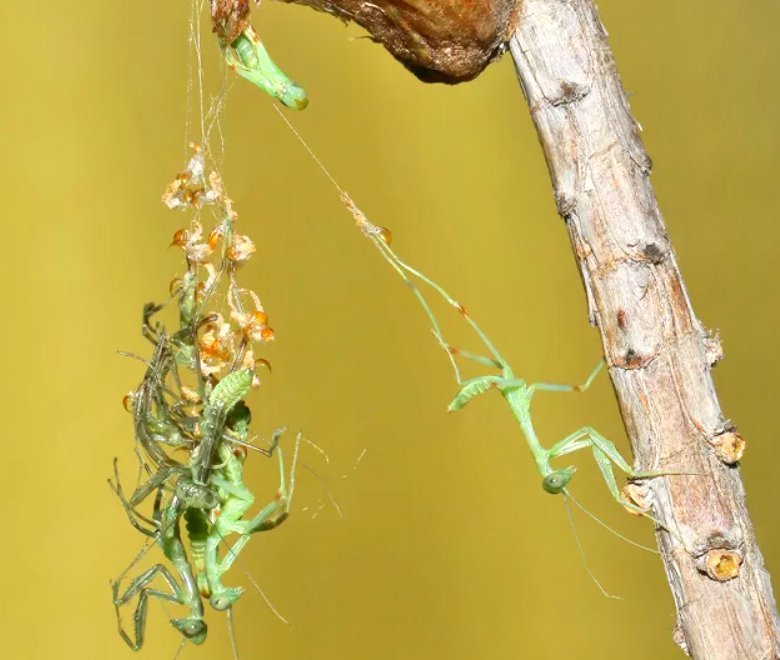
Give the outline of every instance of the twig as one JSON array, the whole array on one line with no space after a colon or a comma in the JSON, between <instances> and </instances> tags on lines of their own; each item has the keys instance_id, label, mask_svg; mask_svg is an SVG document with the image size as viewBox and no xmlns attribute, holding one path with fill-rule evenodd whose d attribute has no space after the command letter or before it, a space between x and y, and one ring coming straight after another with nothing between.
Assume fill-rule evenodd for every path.
<instances>
[{"instance_id":1,"label":"twig","mask_svg":"<svg viewBox=\"0 0 780 660\"><path fill-rule=\"evenodd\" d=\"M776 658L780 652L777 611L768 575L754 535L737 466L745 443L721 412L709 371L722 356L717 338L709 335L694 315L649 178L651 164L639 137L639 127L632 116L593 0L525 0L510 48L549 168L559 214L565 219L588 299L591 322L599 328L613 383L639 470L685 471L693 476L653 479L646 484L656 516L674 535L658 531L658 541L679 617L674 640L692 657L709 659Z\"/></svg>"}]
</instances>

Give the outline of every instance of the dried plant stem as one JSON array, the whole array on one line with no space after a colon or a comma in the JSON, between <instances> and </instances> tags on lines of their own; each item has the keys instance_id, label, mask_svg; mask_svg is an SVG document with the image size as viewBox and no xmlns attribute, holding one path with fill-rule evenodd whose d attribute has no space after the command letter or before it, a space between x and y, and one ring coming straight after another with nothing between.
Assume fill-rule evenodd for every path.
<instances>
[{"instance_id":1,"label":"dried plant stem","mask_svg":"<svg viewBox=\"0 0 780 660\"><path fill-rule=\"evenodd\" d=\"M777 611L770 583L748 514L737 464L744 442L721 412L709 371L721 356L717 338L709 336L694 314L649 179L651 164L639 137L639 128L632 116L593 0L525 0L516 31L509 46L547 160L559 213L565 220L586 290L591 321L599 328L613 383L639 470L658 469L698 474L654 479L647 482L645 496L654 507L656 517L674 534L658 531L658 541L679 617L674 640L693 657L706 659L775 658L780 652Z\"/></svg>"}]
</instances>

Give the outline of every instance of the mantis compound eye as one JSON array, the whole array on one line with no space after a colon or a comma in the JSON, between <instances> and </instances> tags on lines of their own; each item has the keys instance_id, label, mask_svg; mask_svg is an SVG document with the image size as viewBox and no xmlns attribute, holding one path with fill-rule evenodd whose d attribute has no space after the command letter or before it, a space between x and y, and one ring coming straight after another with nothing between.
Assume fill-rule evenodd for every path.
<instances>
[{"instance_id":1,"label":"mantis compound eye","mask_svg":"<svg viewBox=\"0 0 780 660\"><path fill-rule=\"evenodd\" d=\"M185 637L194 644L202 644L205 640L207 636L207 626L205 622L199 619L176 619L171 621L172 625Z\"/></svg>"},{"instance_id":2,"label":"mantis compound eye","mask_svg":"<svg viewBox=\"0 0 780 660\"><path fill-rule=\"evenodd\" d=\"M545 491L551 494L558 494L564 490L566 486L574 475L574 468L566 468L552 472L545 476L542 484Z\"/></svg>"},{"instance_id":3,"label":"mantis compound eye","mask_svg":"<svg viewBox=\"0 0 780 660\"><path fill-rule=\"evenodd\" d=\"M213 608L218 611L223 611L231 607L239 598L242 595L244 590L241 588L225 588L219 593L213 594L210 599L210 603Z\"/></svg>"}]
</instances>

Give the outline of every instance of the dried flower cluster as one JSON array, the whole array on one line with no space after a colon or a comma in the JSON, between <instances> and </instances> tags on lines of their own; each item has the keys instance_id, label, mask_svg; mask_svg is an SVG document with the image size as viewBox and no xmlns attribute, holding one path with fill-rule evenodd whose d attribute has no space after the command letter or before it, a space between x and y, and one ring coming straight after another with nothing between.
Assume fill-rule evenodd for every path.
<instances>
[{"instance_id":1,"label":"dried flower cluster","mask_svg":"<svg viewBox=\"0 0 780 660\"><path fill-rule=\"evenodd\" d=\"M216 171L206 172L204 152L196 146L186 168L169 184L161 200L170 209L196 211L191 225L174 232L171 245L183 249L186 261L186 271L171 282L170 293L179 299L180 310L185 307L198 311L183 314L197 320L197 343L201 374L217 379L236 369L253 369L259 365L269 366L266 360L256 358L255 345L274 340L274 332L268 324L268 317L258 295L254 291L238 286L237 271L257 250L249 236L235 232L234 225L238 217L231 200L225 193L221 178ZM216 224L206 233L202 223L200 209L209 205L215 209ZM224 298L218 293L223 280L227 282ZM215 306L215 301L225 302L221 309ZM260 385L255 374L253 385Z\"/></svg>"}]
</instances>

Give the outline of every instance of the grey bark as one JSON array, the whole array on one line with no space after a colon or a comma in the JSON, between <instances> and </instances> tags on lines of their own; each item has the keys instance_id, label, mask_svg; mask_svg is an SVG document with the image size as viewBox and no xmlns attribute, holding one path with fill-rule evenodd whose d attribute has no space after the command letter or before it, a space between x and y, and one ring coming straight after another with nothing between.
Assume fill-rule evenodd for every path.
<instances>
[{"instance_id":1,"label":"grey bark","mask_svg":"<svg viewBox=\"0 0 780 660\"><path fill-rule=\"evenodd\" d=\"M776 603L747 510L738 465L744 442L720 409L709 370L722 356L717 338L708 334L694 315L650 181L651 163L639 138L639 127L632 116L593 0L525 0L510 47L516 70L549 166L558 212L565 220L586 291L591 322L599 328L608 365L638 470L660 470L693 474L650 479L629 493L638 504L651 506L658 521L657 538L679 617L674 639L692 657L729 660L779 657L780 644Z\"/></svg>"}]
</instances>

